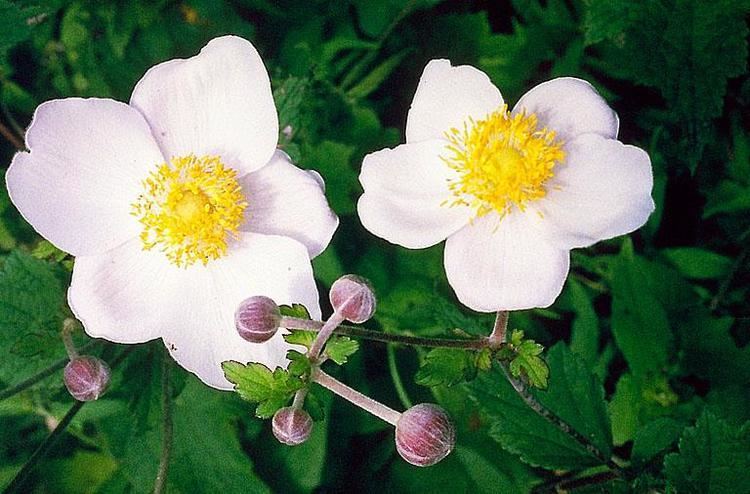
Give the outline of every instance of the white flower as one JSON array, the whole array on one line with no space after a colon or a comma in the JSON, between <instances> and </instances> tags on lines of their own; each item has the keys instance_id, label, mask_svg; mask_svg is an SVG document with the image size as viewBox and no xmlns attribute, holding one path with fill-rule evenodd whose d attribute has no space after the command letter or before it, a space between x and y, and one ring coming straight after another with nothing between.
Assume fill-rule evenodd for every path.
<instances>
[{"instance_id":1,"label":"white flower","mask_svg":"<svg viewBox=\"0 0 750 494\"><path fill-rule=\"evenodd\" d=\"M448 60L433 60L425 68L406 121L406 144L369 154L364 160L360 177L365 192L357 205L362 224L375 235L408 248L424 248L446 240L444 262L448 280L462 304L479 311L513 310L550 306L560 293L569 269L569 250L633 231L643 225L654 208L651 193L653 182L649 157L643 150L617 141L618 118L591 85L579 79L561 78L543 83L526 93L509 113L500 93L485 74L470 66L452 67Z\"/></svg>"},{"instance_id":2,"label":"white flower","mask_svg":"<svg viewBox=\"0 0 750 494\"><path fill-rule=\"evenodd\" d=\"M25 139L30 151L16 154L6 176L10 197L25 219L46 239L76 257L68 298L71 307L89 335L123 343L138 343L161 337L174 359L214 388L230 389L219 364L224 360L255 361L271 366L284 365L287 346L280 333L264 345L250 345L237 334L233 320L234 310L244 298L262 293L280 303L303 303L318 318L320 311L310 260L326 248L339 222L325 200L320 175L298 169L276 147L279 128L268 75L259 54L247 40L231 36L214 39L194 58L168 61L151 68L135 87L129 105L112 100L71 98L46 102L38 107Z\"/></svg>"}]
</instances>

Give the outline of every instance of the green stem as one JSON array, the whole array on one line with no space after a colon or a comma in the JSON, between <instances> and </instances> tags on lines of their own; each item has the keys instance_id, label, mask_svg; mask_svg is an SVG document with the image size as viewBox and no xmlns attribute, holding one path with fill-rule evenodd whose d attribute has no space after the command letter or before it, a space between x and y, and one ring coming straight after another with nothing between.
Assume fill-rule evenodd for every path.
<instances>
[{"instance_id":1,"label":"green stem","mask_svg":"<svg viewBox=\"0 0 750 494\"><path fill-rule=\"evenodd\" d=\"M172 447L173 437L172 400L171 365L170 358L165 349L162 361L162 445L159 465L153 490L154 494L160 494L165 492Z\"/></svg>"},{"instance_id":2,"label":"green stem","mask_svg":"<svg viewBox=\"0 0 750 494\"><path fill-rule=\"evenodd\" d=\"M397 16L381 34L378 38L375 46L362 57L352 68L342 81L340 88L346 90L351 88L359 79L366 68L374 61L386 40L397 26L406 16L410 14L416 3L416 0L410 0L401 10Z\"/></svg>"},{"instance_id":3,"label":"green stem","mask_svg":"<svg viewBox=\"0 0 750 494\"><path fill-rule=\"evenodd\" d=\"M19 490L26 481L38 463L56 443L70 423L86 402L77 401L65 415L57 426L39 446L6 488L4 494L10 494Z\"/></svg>"},{"instance_id":4,"label":"green stem","mask_svg":"<svg viewBox=\"0 0 750 494\"><path fill-rule=\"evenodd\" d=\"M412 408L413 404L409 397L402 380L398 369L397 364L394 345L389 344L387 347L387 355L389 370L395 390L403 406L407 409Z\"/></svg>"},{"instance_id":5,"label":"green stem","mask_svg":"<svg viewBox=\"0 0 750 494\"><path fill-rule=\"evenodd\" d=\"M501 361L499 362L505 376L519 396L520 396L527 406L582 446L587 452L619 475L622 473L620 467L609 458L595 445L591 441L554 413L543 405L537 399L523 382L513 377L508 367L507 362Z\"/></svg>"},{"instance_id":6,"label":"green stem","mask_svg":"<svg viewBox=\"0 0 750 494\"><path fill-rule=\"evenodd\" d=\"M22 468L4 490L4 494L10 494L19 490L24 484L39 462L49 451L56 443L60 437L86 402L76 401L59 423L46 439L42 442ZM124 351L110 364L110 368L114 369L123 361L133 348L129 348Z\"/></svg>"},{"instance_id":7,"label":"green stem","mask_svg":"<svg viewBox=\"0 0 750 494\"><path fill-rule=\"evenodd\" d=\"M22 391L34 385L55 373L66 366L69 361L68 356L55 362L50 366L18 383L0 391L0 401L9 398ZM79 348L81 352L85 352L91 349L96 343L94 340Z\"/></svg>"},{"instance_id":8,"label":"green stem","mask_svg":"<svg viewBox=\"0 0 750 494\"><path fill-rule=\"evenodd\" d=\"M334 334L363 338L378 342L437 348L455 348L480 350L488 347L488 338L466 339L434 338L420 337L402 334L386 333L348 325L340 325L334 330ZM284 316L280 324L283 328L311 331L319 331L324 323L317 321Z\"/></svg>"}]
</instances>

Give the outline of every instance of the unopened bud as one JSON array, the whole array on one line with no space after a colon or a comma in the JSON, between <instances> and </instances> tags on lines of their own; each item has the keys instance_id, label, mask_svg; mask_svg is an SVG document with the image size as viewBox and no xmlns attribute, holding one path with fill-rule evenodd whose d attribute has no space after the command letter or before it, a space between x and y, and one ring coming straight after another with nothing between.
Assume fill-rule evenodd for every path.
<instances>
[{"instance_id":1,"label":"unopened bud","mask_svg":"<svg viewBox=\"0 0 750 494\"><path fill-rule=\"evenodd\" d=\"M347 320L354 323L362 323L368 320L374 314L376 307L376 299L372 288L369 282L364 278L354 275L345 275L334 282L330 291L330 300L333 307L339 313Z\"/></svg>"},{"instance_id":2,"label":"unopened bud","mask_svg":"<svg viewBox=\"0 0 750 494\"><path fill-rule=\"evenodd\" d=\"M260 343L267 341L273 337L279 328L281 320L281 315L278 305L271 299L264 296L253 296L241 302L235 313L235 322L236 328L241 337L249 342Z\"/></svg>"},{"instance_id":3,"label":"unopened bud","mask_svg":"<svg viewBox=\"0 0 750 494\"><path fill-rule=\"evenodd\" d=\"M455 444L455 429L449 417L443 409L436 405L427 403L416 405L402 413L396 425L395 439L397 450L401 457L410 464L421 467L434 465L447 456L452 450Z\"/></svg>"},{"instance_id":4,"label":"unopened bud","mask_svg":"<svg viewBox=\"0 0 750 494\"><path fill-rule=\"evenodd\" d=\"M111 373L107 364L102 360L92 356L81 356L73 359L68 363L64 369L64 383L70 394L76 399L80 401L90 401L98 399L108 387Z\"/></svg>"},{"instance_id":5,"label":"unopened bud","mask_svg":"<svg viewBox=\"0 0 750 494\"><path fill-rule=\"evenodd\" d=\"M274 435L281 443L292 446L298 445L306 441L311 434L313 422L309 414L305 411L301 409L292 407L285 407L277 411L272 418L272 431Z\"/></svg>"}]
</instances>

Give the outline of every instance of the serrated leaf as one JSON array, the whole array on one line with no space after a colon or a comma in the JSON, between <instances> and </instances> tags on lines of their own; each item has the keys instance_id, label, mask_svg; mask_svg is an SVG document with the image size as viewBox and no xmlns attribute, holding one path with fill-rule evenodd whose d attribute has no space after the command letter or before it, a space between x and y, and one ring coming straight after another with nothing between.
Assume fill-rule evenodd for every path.
<instances>
[{"instance_id":1,"label":"serrated leaf","mask_svg":"<svg viewBox=\"0 0 750 494\"><path fill-rule=\"evenodd\" d=\"M15 251L6 257L0 272L0 348L6 357L0 363L0 381L10 384L19 381L33 372L64 356L65 352L59 333L62 327L62 323L65 295L63 282L64 272L59 266L33 257L20 251Z\"/></svg>"},{"instance_id":2,"label":"serrated leaf","mask_svg":"<svg viewBox=\"0 0 750 494\"><path fill-rule=\"evenodd\" d=\"M444 385L450 386L462 382L470 380L476 375L475 358L474 352L459 349L441 348L436 348L429 351L426 355L415 377L415 381L421 385L430 387Z\"/></svg>"},{"instance_id":3,"label":"serrated leaf","mask_svg":"<svg viewBox=\"0 0 750 494\"><path fill-rule=\"evenodd\" d=\"M489 419L491 426L490 434L509 452L520 455L521 459L532 465L553 469L577 469L600 464L599 460L573 439L529 408L522 400L497 367L493 371L480 374L477 379L467 386L471 396ZM601 383L588 369L585 363L561 343L551 348L547 354L551 373L547 391L529 390L539 402L592 442L607 458L611 453L611 432Z\"/></svg>"},{"instance_id":4,"label":"serrated leaf","mask_svg":"<svg viewBox=\"0 0 750 494\"><path fill-rule=\"evenodd\" d=\"M731 426L708 412L704 412L697 421L696 425L685 430L679 442L679 453L668 454L664 461L666 477L669 483L679 494L721 494L728 493L745 494L750 493L750 423L741 428Z\"/></svg>"},{"instance_id":5,"label":"serrated leaf","mask_svg":"<svg viewBox=\"0 0 750 494\"><path fill-rule=\"evenodd\" d=\"M312 345L316 338L317 332L313 331L301 330L290 330L291 332L283 336L286 342L292 344L300 345L305 347L309 349Z\"/></svg>"},{"instance_id":6,"label":"serrated leaf","mask_svg":"<svg viewBox=\"0 0 750 494\"><path fill-rule=\"evenodd\" d=\"M643 464L650 460L658 454L666 450L676 443L685 426L673 418L667 417L660 417L648 423L642 427L635 433L631 455L631 461L637 464Z\"/></svg>"},{"instance_id":7,"label":"serrated leaf","mask_svg":"<svg viewBox=\"0 0 750 494\"><path fill-rule=\"evenodd\" d=\"M282 316L292 317L302 319L311 319L310 314L308 310L303 304L298 304L296 303L291 305L280 305L279 309Z\"/></svg>"},{"instance_id":8,"label":"serrated leaf","mask_svg":"<svg viewBox=\"0 0 750 494\"><path fill-rule=\"evenodd\" d=\"M225 361L222 365L226 378L234 385L234 389L244 400L258 404L256 415L260 418L270 418L279 409L285 406L292 397L296 391L304 387L304 381L281 368L276 368L273 372L261 363L242 364L234 361Z\"/></svg>"},{"instance_id":9,"label":"serrated leaf","mask_svg":"<svg viewBox=\"0 0 750 494\"><path fill-rule=\"evenodd\" d=\"M311 366L310 361L305 354L303 354L295 350L289 350L287 353L287 359L291 360L286 369L293 375L299 377L310 375Z\"/></svg>"},{"instance_id":10,"label":"serrated leaf","mask_svg":"<svg viewBox=\"0 0 750 494\"><path fill-rule=\"evenodd\" d=\"M549 369L545 361L538 356L545 350L543 346L531 340L523 340L520 345L516 346L516 356L510 362L510 369L513 376L517 378L521 378L526 381L532 386L538 388L543 389L547 387L549 373Z\"/></svg>"},{"instance_id":11,"label":"serrated leaf","mask_svg":"<svg viewBox=\"0 0 750 494\"><path fill-rule=\"evenodd\" d=\"M324 351L325 355L339 365L343 365L348 361L348 357L355 353L359 348L359 343L356 341L344 336L332 336L327 342Z\"/></svg>"}]
</instances>

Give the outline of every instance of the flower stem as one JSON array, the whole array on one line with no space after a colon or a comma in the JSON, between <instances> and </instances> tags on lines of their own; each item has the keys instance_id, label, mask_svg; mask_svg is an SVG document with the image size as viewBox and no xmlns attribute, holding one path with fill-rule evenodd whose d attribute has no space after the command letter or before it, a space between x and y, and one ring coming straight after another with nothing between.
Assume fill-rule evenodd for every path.
<instances>
[{"instance_id":1,"label":"flower stem","mask_svg":"<svg viewBox=\"0 0 750 494\"><path fill-rule=\"evenodd\" d=\"M335 329L345 320L339 311L334 311L333 313L320 329L315 340L311 346L308 353L308 358L313 362L317 360L325 344L332 334Z\"/></svg>"},{"instance_id":2,"label":"flower stem","mask_svg":"<svg viewBox=\"0 0 750 494\"><path fill-rule=\"evenodd\" d=\"M23 142L9 129L5 125L0 122L0 134L19 151L23 151L26 149Z\"/></svg>"},{"instance_id":3,"label":"flower stem","mask_svg":"<svg viewBox=\"0 0 750 494\"><path fill-rule=\"evenodd\" d=\"M26 481L38 463L56 443L71 422L75 416L86 402L76 401L55 428L39 446L6 488L5 487L4 494L10 494L19 490Z\"/></svg>"},{"instance_id":4,"label":"flower stem","mask_svg":"<svg viewBox=\"0 0 750 494\"><path fill-rule=\"evenodd\" d=\"M55 362L48 367L16 384L4 389L0 393L0 401L11 397L40 382L66 366L70 360L68 356ZM93 348L96 342L92 341L81 347L81 351L85 352Z\"/></svg>"},{"instance_id":5,"label":"flower stem","mask_svg":"<svg viewBox=\"0 0 750 494\"><path fill-rule=\"evenodd\" d=\"M173 434L172 407L172 394L171 371L170 359L165 348L162 361L162 446L159 465L153 490L154 494L160 494L165 492L172 446Z\"/></svg>"},{"instance_id":6,"label":"flower stem","mask_svg":"<svg viewBox=\"0 0 750 494\"><path fill-rule=\"evenodd\" d=\"M394 345L389 344L387 347L387 357L390 375L397 394L403 406L407 409L411 408L413 404L409 397L402 380L398 368L396 358Z\"/></svg>"},{"instance_id":7,"label":"flower stem","mask_svg":"<svg viewBox=\"0 0 750 494\"><path fill-rule=\"evenodd\" d=\"M72 339L72 332L75 330L76 324L74 320L70 318L66 318L63 322L63 328L61 332L61 337L67 353L70 360L73 360L79 357L79 354Z\"/></svg>"},{"instance_id":8,"label":"flower stem","mask_svg":"<svg viewBox=\"0 0 750 494\"><path fill-rule=\"evenodd\" d=\"M390 424L395 427L401 415L402 414L380 403L349 387L318 368L314 368L311 376L311 380L328 389L339 396Z\"/></svg>"},{"instance_id":9,"label":"flower stem","mask_svg":"<svg viewBox=\"0 0 750 494\"><path fill-rule=\"evenodd\" d=\"M506 341L506 337L509 315L509 311L498 311L496 317L495 323L492 331L488 338L488 344L491 349L499 349Z\"/></svg>"},{"instance_id":10,"label":"flower stem","mask_svg":"<svg viewBox=\"0 0 750 494\"><path fill-rule=\"evenodd\" d=\"M359 327L346 325L340 325L333 330L334 334L346 336L357 337L379 342L436 348L481 349L488 347L488 338L468 339L436 338L420 337L403 334L386 333ZM280 326L284 328L311 331L320 331L324 324L323 322L284 316L281 321Z\"/></svg>"},{"instance_id":11,"label":"flower stem","mask_svg":"<svg viewBox=\"0 0 750 494\"><path fill-rule=\"evenodd\" d=\"M528 407L581 445L587 452L619 475L621 471L620 467L609 458L585 436L576 430L566 422L540 403L523 382L513 377L506 362L500 361L500 366L505 376L512 386Z\"/></svg>"},{"instance_id":12,"label":"flower stem","mask_svg":"<svg viewBox=\"0 0 750 494\"><path fill-rule=\"evenodd\" d=\"M49 451L56 443L62 434L70 424L75 416L87 402L76 401L55 428L39 446L9 484L5 487L4 494L10 494L19 490L29 477L38 463ZM112 369L116 368L127 356L133 348L129 348L122 352L110 365Z\"/></svg>"}]
</instances>

